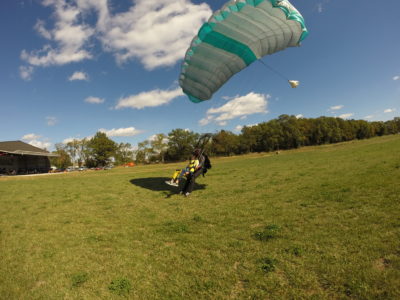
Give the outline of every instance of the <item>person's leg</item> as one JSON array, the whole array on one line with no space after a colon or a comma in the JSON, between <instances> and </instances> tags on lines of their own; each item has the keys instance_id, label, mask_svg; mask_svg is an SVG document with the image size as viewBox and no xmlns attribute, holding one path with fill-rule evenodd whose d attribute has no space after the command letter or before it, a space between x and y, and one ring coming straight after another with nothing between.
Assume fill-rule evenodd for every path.
<instances>
[{"instance_id":1,"label":"person's leg","mask_svg":"<svg viewBox=\"0 0 400 300\"><path fill-rule=\"evenodd\" d=\"M179 178L177 177L180 176L181 170L182 169L176 169L172 177L172 181L174 181Z\"/></svg>"},{"instance_id":2,"label":"person's leg","mask_svg":"<svg viewBox=\"0 0 400 300\"><path fill-rule=\"evenodd\" d=\"M185 175L186 171L186 169L182 169L179 171L181 171L179 175L179 179L183 177Z\"/></svg>"},{"instance_id":3,"label":"person's leg","mask_svg":"<svg viewBox=\"0 0 400 300\"><path fill-rule=\"evenodd\" d=\"M192 179L192 174L188 174L186 177L186 180L183 188L182 191L183 195L184 193L185 195L188 190L188 188Z\"/></svg>"},{"instance_id":4,"label":"person's leg","mask_svg":"<svg viewBox=\"0 0 400 300\"><path fill-rule=\"evenodd\" d=\"M202 173L202 170L200 169L198 170L192 174L187 188L185 191L187 192L185 193L191 193L193 190L196 178Z\"/></svg>"}]
</instances>

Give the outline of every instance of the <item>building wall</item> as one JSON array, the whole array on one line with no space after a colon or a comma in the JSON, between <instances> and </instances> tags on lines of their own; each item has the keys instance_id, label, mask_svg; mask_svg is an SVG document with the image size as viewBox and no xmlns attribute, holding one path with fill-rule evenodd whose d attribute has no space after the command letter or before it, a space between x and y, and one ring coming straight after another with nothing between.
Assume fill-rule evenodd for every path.
<instances>
[{"instance_id":1,"label":"building wall","mask_svg":"<svg viewBox=\"0 0 400 300\"><path fill-rule=\"evenodd\" d=\"M1 173L5 174L10 172L13 170L17 170L18 168L17 161L14 157L13 155L4 155L0 156L0 173Z\"/></svg>"},{"instance_id":2,"label":"building wall","mask_svg":"<svg viewBox=\"0 0 400 300\"><path fill-rule=\"evenodd\" d=\"M44 156L15 155L6 155L4 156L0 156L0 173L11 173L15 170L19 174L36 173L40 173L47 172L50 168L50 162L48 157Z\"/></svg>"}]
</instances>

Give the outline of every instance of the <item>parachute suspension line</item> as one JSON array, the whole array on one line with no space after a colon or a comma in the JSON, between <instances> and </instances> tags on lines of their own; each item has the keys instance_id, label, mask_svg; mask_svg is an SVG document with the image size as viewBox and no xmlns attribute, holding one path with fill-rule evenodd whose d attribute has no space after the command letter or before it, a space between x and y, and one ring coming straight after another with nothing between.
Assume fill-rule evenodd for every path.
<instances>
[{"instance_id":1,"label":"parachute suspension line","mask_svg":"<svg viewBox=\"0 0 400 300\"><path fill-rule=\"evenodd\" d=\"M261 59L257 60L264 65L267 68L286 81L288 81L291 87L294 88L298 88L296 87L300 85L299 81L295 80L291 80L289 79L281 73L275 69L268 65Z\"/></svg>"},{"instance_id":2,"label":"parachute suspension line","mask_svg":"<svg viewBox=\"0 0 400 300\"><path fill-rule=\"evenodd\" d=\"M277 75L282 78L286 81L289 81L289 79L281 73L275 69L268 65L261 59L257 60L267 68L273 72Z\"/></svg>"}]
</instances>

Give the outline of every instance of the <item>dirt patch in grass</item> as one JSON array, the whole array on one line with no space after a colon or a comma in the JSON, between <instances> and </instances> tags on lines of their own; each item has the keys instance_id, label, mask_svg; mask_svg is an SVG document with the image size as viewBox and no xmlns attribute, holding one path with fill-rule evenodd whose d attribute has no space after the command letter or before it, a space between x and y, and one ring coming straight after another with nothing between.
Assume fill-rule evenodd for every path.
<instances>
[{"instance_id":1,"label":"dirt patch in grass","mask_svg":"<svg viewBox=\"0 0 400 300\"><path fill-rule=\"evenodd\" d=\"M230 299L238 299L239 296L241 292L242 292L246 289L244 288L245 284L243 281L239 280L238 280L234 286L232 290L230 295Z\"/></svg>"},{"instance_id":2,"label":"dirt patch in grass","mask_svg":"<svg viewBox=\"0 0 400 300\"><path fill-rule=\"evenodd\" d=\"M390 260L389 260L385 258L380 258L376 260L373 265L376 270L383 271L389 267L390 267Z\"/></svg>"}]
</instances>

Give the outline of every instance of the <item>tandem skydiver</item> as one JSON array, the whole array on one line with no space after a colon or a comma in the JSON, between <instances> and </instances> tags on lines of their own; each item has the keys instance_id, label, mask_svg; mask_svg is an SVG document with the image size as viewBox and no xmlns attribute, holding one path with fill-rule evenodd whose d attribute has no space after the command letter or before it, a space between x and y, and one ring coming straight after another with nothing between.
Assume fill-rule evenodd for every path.
<instances>
[{"instance_id":1,"label":"tandem skydiver","mask_svg":"<svg viewBox=\"0 0 400 300\"><path fill-rule=\"evenodd\" d=\"M186 181L184 186L180 193L186 197L190 195L193 190L196 178L202 174L204 175L211 166L210 160L208 159L207 155L205 155L201 149L197 149L193 151L193 152L188 165L183 169L177 169L174 173L171 180L166 182L167 184L178 187L179 186L179 182L182 177L186 177Z\"/></svg>"}]
</instances>

